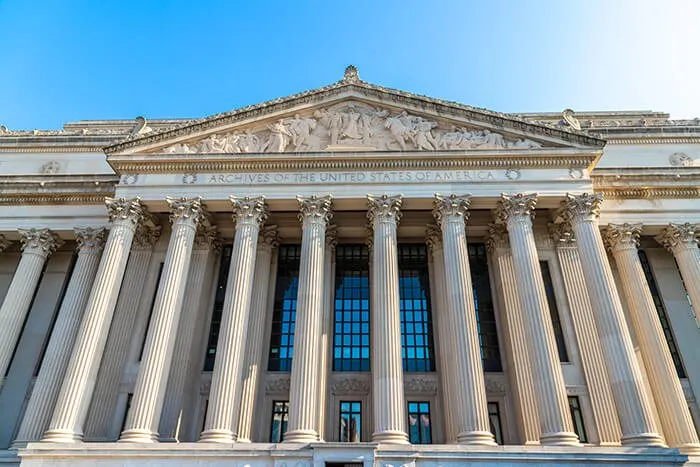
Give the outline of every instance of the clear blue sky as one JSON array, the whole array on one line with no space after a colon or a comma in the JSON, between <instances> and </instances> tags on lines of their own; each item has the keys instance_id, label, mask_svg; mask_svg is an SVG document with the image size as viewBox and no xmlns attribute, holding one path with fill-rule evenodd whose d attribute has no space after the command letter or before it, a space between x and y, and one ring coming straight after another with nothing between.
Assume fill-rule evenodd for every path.
<instances>
[{"instance_id":1,"label":"clear blue sky","mask_svg":"<svg viewBox=\"0 0 700 467\"><path fill-rule=\"evenodd\" d=\"M663 0L401 1L264 1L0 0L0 124L12 129L58 128L65 122L86 119L131 118L200 117L325 85L340 79L346 64L356 64L363 79L377 84L505 112L580 110L647 109L670 112L674 118L700 117L700 0Z\"/></svg>"}]
</instances>

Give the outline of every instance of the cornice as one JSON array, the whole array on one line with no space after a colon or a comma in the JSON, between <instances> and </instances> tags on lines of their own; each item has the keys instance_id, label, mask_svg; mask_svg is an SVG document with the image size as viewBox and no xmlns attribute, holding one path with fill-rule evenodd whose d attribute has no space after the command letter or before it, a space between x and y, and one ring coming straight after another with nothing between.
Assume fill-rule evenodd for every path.
<instances>
[{"instance_id":1,"label":"cornice","mask_svg":"<svg viewBox=\"0 0 700 467\"><path fill-rule=\"evenodd\" d=\"M211 173L231 171L241 172L252 171L258 172L273 171L317 170L362 170L423 169L427 170L440 169L478 169L521 168L588 168L601 153L597 150L592 151L570 150L541 150L536 153L524 154L520 151L492 151L478 152L452 151L447 153L423 152L398 153L394 152L353 152L333 153L323 152L317 153L247 154L243 157L227 155L143 155L108 156L108 162L118 174L141 173Z\"/></svg>"},{"instance_id":2,"label":"cornice","mask_svg":"<svg viewBox=\"0 0 700 467\"><path fill-rule=\"evenodd\" d=\"M595 188L595 193L602 193L605 199L687 199L700 198L700 187L647 187L639 188L629 187L625 188L619 187L606 187L604 188Z\"/></svg>"},{"instance_id":3,"label":"cornice","mask_svg":"<svg viewBox=\"0 0 700 467\"><path fill-rule=\"evenodd\" d=\"M0 194L0 205L10 206L25 205L103 205L105 196L114 195L114 188L110 192L106 192L101 194L81 192L61 193L28 193Z\"/></svg>"},{"instance_id":4,"label":"cornice","mask_svg":"<svg viewBox=\"0 0 700 467\"><path fill-rule=\"evenodd\" d=\"M0 205L55 205L100 204L104 203L104 197L113 195L119 179L112 175L89 176L63 175L47 176L38 176L0 177Z\"/></svg>"},{"instance_id":5,"label":"cornice","mask_svg":"<svg viewBox=\"0 0 700 467\"><path fill-rule=\"evenodd\" d=\"M0 153L77 153L103 153L103 145L87 146L50 146L45 146L38 147L30 146L18 146L0 147Z\"/></svg>"},{"instance_id":6,"label":"cornice","mask_svg":"<svg viewBox=\"0 0 700 467\"><path fill-rule=\"evenodd\" d=\"M617 138L617 137L608 136L607 141L607 145L620 145L643 144L693 144L700 143L700 136L690 136L686 137L672 136L652 136L630 137Z\"/></svg>"},{"instance_id":7,"label":"cornice","mask_svg":"<svg viewBox=\"0 0 700 467\"><path fill-rule=\"evenodd\" d=\"M298 106L318 103L331 98L357 93L362 97L373 98L395 106L408 106L443 115L453 115L489 124L507 130L523 131L535 135L558 138L579 145L597 147L604 147L605 141L589 134L565 128L557 128L532 122L516 116L491 111L449 101L437 99L374 85L357 79L349 81L345 80L326 86L285 97L276 99L198 120L191 124L174 129L149 135L109 146L104 150L110 154L186 136L216 128L266 116L273 113L292 109Z\"/></svg>"}]
</instances>

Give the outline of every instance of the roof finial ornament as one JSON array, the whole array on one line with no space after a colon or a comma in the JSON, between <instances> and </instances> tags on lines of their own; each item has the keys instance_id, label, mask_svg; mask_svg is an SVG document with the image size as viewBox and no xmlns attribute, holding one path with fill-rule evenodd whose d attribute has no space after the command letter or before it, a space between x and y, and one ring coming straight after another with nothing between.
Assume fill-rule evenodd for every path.
<instances>
[{"instance_id":1,"label":"roof finial ornament","mask_svg":"<svg viewBox=\"0 0 700 467\"><path fill-rule=\"evenodd\" d=\"M344 74L343 82L356 82L360 81L360 80L357 68L353 65L350 65L346 67Z\"/></svg>"},{"instance_id":2,"label":"roof finial ornament","mask_svg":"<svg viewBox=\"0 0 700 467\"><path fill-rule=\"evenodd\" d=\"M581 126L579 120L576 118L573 110L566 108L562 113L563 120L565 124L576 130L581 131Z\"/></svg>"}]
</instances>

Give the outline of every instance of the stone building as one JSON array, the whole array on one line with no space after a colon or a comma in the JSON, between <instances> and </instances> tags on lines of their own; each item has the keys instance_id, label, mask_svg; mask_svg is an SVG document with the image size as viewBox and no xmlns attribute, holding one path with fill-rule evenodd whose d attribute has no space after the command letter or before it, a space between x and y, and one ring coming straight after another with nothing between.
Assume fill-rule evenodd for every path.
<instances>
[{"instance_id":1,"label":"stone building","mask_svg":"<svg viewBox=\"0 0 700 467\"><path fill-rule=\"evenodd\" d=\"M700 304L700 120L673 120L659 112L582 112L505 114L386 88L362 81L352 66L341 81L321 88L201 119L84 121L66 124L62 130L0 131L0 465L233 465L268 466L589 465L681 465L699 460L700 330L696 310Z\"/></svg>"}]
</instances>

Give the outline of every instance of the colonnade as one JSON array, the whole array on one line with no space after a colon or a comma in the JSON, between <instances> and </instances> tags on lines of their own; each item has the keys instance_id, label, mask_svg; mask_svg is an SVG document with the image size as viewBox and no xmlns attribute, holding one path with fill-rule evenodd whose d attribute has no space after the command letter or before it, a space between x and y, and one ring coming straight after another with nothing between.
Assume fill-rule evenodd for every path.
<instances>
[{"instance_id":1,"label":"colonnade","mask_svg":"<svg viewBox=\"0 0 700 467\"><path fill-rule=\"evenodd\" d=\"M620 425L622 444L630 446L672 446L698 453L700 447L636 251L640 225L608 225L602 236L598 224L601 195L567 195L553 226L560 241L556 248L568 269L565 287L589 314L576 318L589 332L583 341L593 363L605 363L586 374L592 398L615 412L602 426ZM32 441L81 442L90 405L96 390L101 364L117 370L120 363L105 356L126 351L126 340L111 335L129 326L112 320L136 232L157 231L151 216L139 199L107 199L110 229L76 229L78 257L49 345L52 353L45 358L17 438L17 445ZM505 293L508 332L514 344L525 347L517 365L516 405L523 413L526 441L546 445L577 445L538 260L532 221L537 201L536 194L502 195L496 209L491 244L501 272L513 282ZM263 350L264 310L260 309L264 291L253 284L270 273L271 252L278 242L275 226L265 225L270 212L263 197L231 198L235 232L207 413L200 441L222 443L250 441L259 373ZM181 313L185 302L199 299L186 293L186 283L193 270L203 278L205 263L196 251L209 253L218 247L217 233L201 198L168 199L172 229L133 398L119 442L156 442L171 425L174 414L163 413L166 397L184 398L187 352L193 348L193 341L180 342L178 328L194 333L195 321ZM465 234L471 196L452 194L435 196L433 213L436 223L427 230L434 272L443 279L437 298L444 313L437 317L448 441L471 445L494 445L489 427L486 394ZM328 251L334 247L331 197L298 197L302 236L294 354L291 375L289 424L285 442L313 442L322 437L323 397L309 397L308 388L324 388L327 374L324 350L328 338L324 312L328 298L323 286L332 265ZM407 444L401 342L396 231L401 218L402 196L368 196L368 216L372 229L372 370L374 442ZM45 261L62 241L48 229L21 231L23 248L21 260L0 312L0 375L5 373ZM693 303L700 304L700 252L695 225L671 223L657 239L674 255ZM653 392L647 395L605 247L613 252ZM665 443L653 415L652 400L658 405ZM588 297L575 286L583 279ZM600 437L614 438L614 427ZM583 274L571 278L579 266Z\"/></svg>"}]
</instances>

